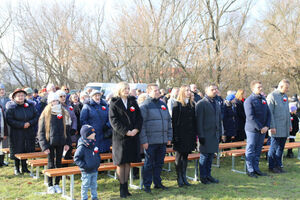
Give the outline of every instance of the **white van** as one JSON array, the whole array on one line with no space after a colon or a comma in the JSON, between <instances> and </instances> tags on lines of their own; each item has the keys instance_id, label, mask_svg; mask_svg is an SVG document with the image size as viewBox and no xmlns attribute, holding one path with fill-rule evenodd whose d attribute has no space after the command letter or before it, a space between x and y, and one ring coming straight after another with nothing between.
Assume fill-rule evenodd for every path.
<instances>
[{"instance_id":1,"label":"white van","mask_svg":"<svg viewBox=\"0 0 300 200\"><path fill-rule=\"evenodd\" d=\"M92 83L88 83L85 87L84 90L88 89L86 88L91 88L97 90L104 91L104 96L106 96L110 94L110 93L114 93L117 87L117 83L107 83L91 82ZM147 84L143 83L129 83L131 89L139 89L145 92L147 87Z\"/></svg>"}]
</instances>

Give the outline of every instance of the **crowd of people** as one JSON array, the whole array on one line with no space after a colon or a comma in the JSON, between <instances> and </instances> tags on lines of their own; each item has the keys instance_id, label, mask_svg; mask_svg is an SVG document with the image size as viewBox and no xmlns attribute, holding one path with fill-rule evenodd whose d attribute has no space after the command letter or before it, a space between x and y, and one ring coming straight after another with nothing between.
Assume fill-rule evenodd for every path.
<instances>
[{"instance_id":1,"label":"crowd of people","mask_svg":"<svg viewBox=\"0 0 300 200\"><path fill-rule=\"evenodd\" d=\"M284 78L268 96L264 95L261 81L251 81L250 88L252 92L247 98L244 88L236 91L228 91L224 100L216 84L209 84L204 87L205 94L200 93L195 84L172 88L167 93L156 84L148 84L146 92L129 87L129 83L123 82L119 83L114 95L104 96L103 91L89 89L79 92L71 92L65 85L60 88L50 84L39 91L31 88L17 89L7 97L4 84L0 84L0 166L6 166L1 148L9 146L10 150L10 157L14 162L14 174L29 173L27 167L26 160L20 160L13 155L20 153L34 152L38 145L48 156L48 169L63 167L62 159L74 159L75 164L79 166L82 173L81 198L87 200L89 188L93 199L97 199L97 177L101 159L99 153L109 153L112 145L113 162L117 167L116 173L120 184L120 197L125 198L131 195L128 189L128 182L131 163L140 162L144 157L143 178L144 192L151 193L152 182L155 189L169 189L162 184L161 173L165 158L167 145L172 145L175 152L175 165L178 187L190 186L186 176L188 161L188 154L195 150L200 152L199 166L200 170L200 182L204 184L219 183L218 179L214 178L211 173L212 160L219 149L219 142L227 143L247 140L246 152L245 156L248 176L254 178L267 175L259 169L259 161L262 147L266 137L270 146L268 154L269 169L270 173L283 173L282 157L285 143L289 137L289 142L294 142L296 134L299 130L299 118L300 104L297 95L288 98L287 94L290 82ZM59 186L60 177L56 177L53 185L52 178L48 178L48 193L53 194L62 192ZM73 158L72 153L72 145L76 141L77 147ZM290 148L286 157L294 157L293 152Z\"/></svg>"}]
</instances>

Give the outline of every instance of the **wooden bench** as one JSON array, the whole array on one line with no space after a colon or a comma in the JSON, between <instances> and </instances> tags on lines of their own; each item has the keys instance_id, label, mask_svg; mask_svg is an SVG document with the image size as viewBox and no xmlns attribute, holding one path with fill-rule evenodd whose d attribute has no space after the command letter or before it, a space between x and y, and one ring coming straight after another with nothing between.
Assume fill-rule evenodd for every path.
<instances>
[{"instance_id":1,"label":"wooden bench","mask_svg":"<svg viewBox=\"0 0 300 200\"><path fill-rule=\"evenodd\" d=\"M78 174L82 174L78 166L74 166L72 167L60 168L43 170L43 172L46 176L51 177L62 176L62 196L65 198L70 199L74 199L74 175ZM142 189L142 184L143 186L142 179L142 172L141 168L144 166L144 162L141 162L137 163L131 163L130 180L129 186L132 188L137 189ZM132 171L132 167L138 167L140 172L140 180L139 178L140 183L139 186L137 186L133 184ZM101 163L100 168L99 166L98 171L109 171L116 170L117 166L116 166L112 163ZM68 197L66 190L66 176L70 176L70 194ZM171 163L175 162L175 157L173 156L166 156L164 160L164 163ZM197 154L190 154L188 158L190 160L195 160L199 159L200 155L199 153Z\"/></svg>"},{"instance_id":2,"label":"wooden bench","mask_svg":"<svg viewBox=\"0 0 300 200\"><path fill-rule=\"evenodd\" d=\"M236 157L245 156L246 150L247 149L235 149L237 150L233 150L221 152L225 155L233 157L232 158L232 167L231 171L239 173L246 174L246 161L244 161L244 171L242 171L235 169L235 159ZM298 158L300 161L300 142L295 142L291 143L286 143L284 149L289 149L298 148ZM265 153L269 151L270 146L269 145L267 146L263 146L261 153Z\"/></svg>"},{"instance_id":3,"label":"wooden bench","mask_svg":"<svg viewBox=\"0 0 300 200\"><path fill-rule=\"evenodd\" d=\"M39 159L35 160L27 160L27 163L30 167L31 165L31 176L34 178L38 179L39 177L39 173L40 173L39 169L40 167L44 167L44 171L46 168L48 163L48 159ZM101 160L111 160L112 158L112 153L102 153L104 154L100 154L101 158ZM73 164L74 162L74 160L73 159L69 160L62 159L62 164ZM33 170L34 166L36 169L36 176L33 175ZM45 180L46 182L46 179Z\"/></svg>"}]
</instances>

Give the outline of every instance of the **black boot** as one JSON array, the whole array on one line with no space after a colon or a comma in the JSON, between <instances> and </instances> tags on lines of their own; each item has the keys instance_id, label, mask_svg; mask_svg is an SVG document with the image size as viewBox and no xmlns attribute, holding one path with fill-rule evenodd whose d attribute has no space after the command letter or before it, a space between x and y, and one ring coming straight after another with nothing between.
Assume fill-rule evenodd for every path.
<instances>
[{"instance_id":1,"label":"black boot","mask_svg":"<svg viewBox=\"0 0 300 200\"><path fill-rule=\"evenodd\" d=\"M188 161L187 160L183 160L182 163L182 178L183 182L186 186L190 186L191 185L188 181L186 175L187 165Z\"/></svg>"},{"instance_id":2,"label":"black boot","mask_svg":"<svg viewBox=\"0 0 300 200\"><path fill-rule=\"evenodd\" d=\"M27 167L27 163L25 162L28 160L21 160L22 166L22 173L30 173L30 172Z\"/></svg>"},{"instance_id":3,"label":"black boot","mask_svg":"<svg viewBox=\"0 0 300 200\"><path fill-rule=\"evenodd\" d=\"M4 155L0 155L0 167L4 166Z\"/></svg>"},{"instance_id":4,"label":"black boot","mask_svg":"<svg viewBox=\"0 0 300 200\"><path fill-rule=\"evenodd\" d=\"M126 188L125 190L126 185L125 184L121 184L120 182L120 198L126 198L127 197L126 192Z\"/></svg>"},{"instance_id":5,"label":"black boot","mask_svg":"<svg viewBox=\"0 0 300 200\"><path fill-rule=\"evenodd\" d=\"M127 181L124 185L126 186L124 186L126 193L127 196L132 196L130 192L129 194L128 186L128 182Z\"/></svg>"},{"instance_id":6,"label":"black boot","mask_svg":"<svg viewBox=\"0 0 300 200\"><path fill-rule=\"evenodd\" d=\"M292 149L288 149L288 152L286 157L289 158L293 158L294 156Z\"/></svg>"},{"instance_id":7,"label":"black boot","mask_svg":"<svg viewBox=\"0 0 300 200\"><path fill-rule=\"evenodd\" d=\"M15 159L15 166L14 173L16 176L20 174L20 168L19 170L20 160L16 158Z\"/></svg>"},{"instance_id":8,"label":"black boot","mask_svg":"<svg viewBox=\"0 0 300 200\"><path fill-rule=\"evenodd\" d=\"M183 187L184 185L184 183L182 177L182 167L181 163L178 163L176 166L175 164L177 176L177 182L179 187Z\"/></svg>"}]
</instances>

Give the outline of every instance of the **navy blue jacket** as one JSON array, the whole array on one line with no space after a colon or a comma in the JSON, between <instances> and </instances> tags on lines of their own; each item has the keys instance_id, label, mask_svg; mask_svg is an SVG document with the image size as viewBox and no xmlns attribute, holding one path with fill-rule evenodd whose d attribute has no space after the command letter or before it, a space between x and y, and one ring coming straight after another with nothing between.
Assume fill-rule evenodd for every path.
<instances>
[{"instance_id":1,"label":"navy blue jacket","mask_svg":"<svg viewBox=\"0 0 300 200\"><path fill-rule=\"evenodd\" d=\"M101 158L99 153L94 153L94 145L92 146L86 146L86 145L83 141L82 136L78 141L78 143L76 151L74 157L74 161L76 165L80 167L81 172L89 173L93 173L98 171L99 165L100 167Z\"/></svg>"},{"instance_id":2,"label":"navy blue jacket","mask_svg":"<svg viewBox=\"0 0 300 200\"><path fill-rule=\"evenodd\" d=\"M224 112L223 124L224 130L224 135L227 136L237 136L237 118L236 114L235 105L233 105L229 102L225 101Z\"/></svg>"},{"instance_id":3,"label":"navy blue jacket","mask_svg":"<svg viewBox=\"0 0 300 200\"><path fill-rule=\"evenodd\" d=\"M252 132L260 133L261 129L264 127L270 127L271 118L271 114L266 100L262 95L257 95L253 93L246 99L245 103L244 101L244 106L246 117L245 131Z\"/></svg>"},{"instance_id":4,"label":"navy blue jacket","mask_svg":"<svg viewBox=\"0 0 300 200\"><path fill-rule=\"evenodd\" d=\"M94 101L91 99L88 103L84 104L80 114L80 121L81 125L83 125L87 124L93 126L96 131L96 145L101 153L108 152L110 151L111 141L110 139L105 139L103 136L103 128L105 125L109 127L111 127L109 122L108 113L109 108L105 101L102 98L99 105Z\"/></svg>"}]
</instances>

